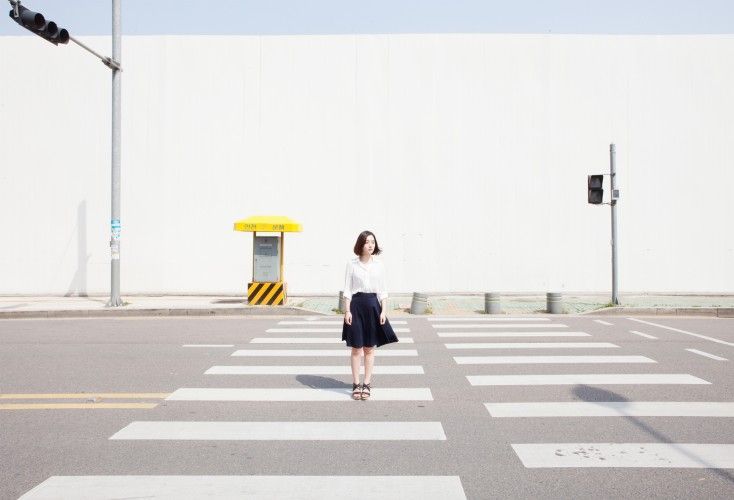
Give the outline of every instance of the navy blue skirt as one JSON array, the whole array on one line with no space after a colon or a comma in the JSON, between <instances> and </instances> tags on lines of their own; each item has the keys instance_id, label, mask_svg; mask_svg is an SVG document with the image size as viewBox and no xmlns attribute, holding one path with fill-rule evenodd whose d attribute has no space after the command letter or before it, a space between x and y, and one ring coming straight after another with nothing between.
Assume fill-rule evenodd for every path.
<instances>
[{"instance_id":1,"label":"navy blue skirt","mask_svg":"<svg viewBox=\"0 0 734 500\"><path fill-rule=\"evenodd\" d=\"M381 308L376 293L364 293L360 292L353 295L350 304L350 311L352 315L352 325L343 324L342 339L348 346L357 348L379 346L399 341L387 318L384 325L380 325L380 314Z\"/></svg>"}]
</instances>

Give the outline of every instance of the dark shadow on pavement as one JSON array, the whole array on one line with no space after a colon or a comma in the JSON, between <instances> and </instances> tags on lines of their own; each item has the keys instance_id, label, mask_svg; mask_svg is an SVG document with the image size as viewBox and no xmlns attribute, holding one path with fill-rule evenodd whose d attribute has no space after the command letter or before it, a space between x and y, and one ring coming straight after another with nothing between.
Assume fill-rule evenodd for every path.
<instances>
[{"instance_id":1,"label":"dark shadow on pavement","mask_svg":"<svg viewBox=\"0 0 734 500\"><path fill-rule=\"evenodd\" d=\"M312 375L297 375L296 380L304 385L312 388L331 389L337 389L341 392L343 388L351 389L351 385L343 381L332 378Z\"/></svg>"},{"instance_id":2,"label":"dark shadow on pavement","mask_svg":"<svg viewBox=\"0 0 734 500\"><path fill-rule=\"evenodd\" d=\"M720 477L734 484L734 476L725 469L713 468L706 462L699 457L677 446L675 442L669 437L645 423L638 418L620 413L620 416L654 438L657 442L670 444L682 454L685 455ZM584 385L578 385L573 388L572 393L580 399L587 402L629 402L629 400L621 395L601 388Z\"/></svg>"}]
</instances>

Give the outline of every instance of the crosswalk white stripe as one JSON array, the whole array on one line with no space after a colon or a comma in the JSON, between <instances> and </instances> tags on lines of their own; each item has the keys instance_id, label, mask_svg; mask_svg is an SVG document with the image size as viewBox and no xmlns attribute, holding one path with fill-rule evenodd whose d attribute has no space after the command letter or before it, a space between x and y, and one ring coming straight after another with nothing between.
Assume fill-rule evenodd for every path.
<instances>
[{"instance_id":1,"label":"crosswalk white stripe","mask_svg":"<svg viewBox=\"0 0 734 500\"><path fill-rule=\"evenodd\" d=\"M695 401L681 402L648 402L644 401L596 402L531 402L509 403L484 403L487 409L492 417L500 418L529 417L592 417L615 416L653 416L676 417L734 417L734 403L726 402L699 402Z\"/></svg>"},{"instance_id":2,"label":"crosswalk white stripe","mask_svg":"<svg viewBox=\"0 0 734 500\"><path fill-rule=\"evenodd\" d=\"M645 356L629 355L608 356L582 355L578 356L572 355L566 356L479 356L475 357L469 356L454 356L456 363L461 365L476 364L566 364L589 363L593 364L610 363L656 363L656 361Z\"/></svg>"},{"instance_id":3,"label":"crosswalk white stripe","mask_svg":"<svg viewBox=\"0 0 734 500\"><path fill-rule=\"evenodd\" d=\"M563 324L459 324L456 325L452 324L433 324L432 328L461 329L488 328L567 328L567 325Z\"/></svg>"},{"instance_id":4,"label":"crosswalk white stripe","mask_svg":"<svg viewBox=\"0 0 734 500\"><path fill-rule=\"evenodd\" d=\"M644 333L638 331L634 331L630 330L630 333L635 334L642 337L652 339L657 339L659 338L652 335Z\"/></svg>"},{"instance_id":5,"label":"crosswalk white stripe","mask_svg":"<svg viewBox=\"0 0 734 500\"><path fill-rule=\"evenodd\" d=\"M294 350L282 349L242 349L234 352L230 356L241 357L323 357L337 357L350 356L351 349L298 349ZM417 356L417 350L405 349L375 349L375 356L380 357L394 357Z\"/></svg>"},{"instance_id":6,"label":"crosswalk white stripe","mask_svg":"<svg viewBox=\"0 0 734 500\"><path fill-rule=\"evenodd\" d=\"M522 317L437 317L433 318L427 318L428 321L435 322L463 322L465 321L478 322L482 321L487 322L516 321L527 321L531 322L542 321L550 321L550 318Z\"/></svg>"},{"instance_id":7,"label":"crosswalk white stripe","mask_svg":"<svg viewBox=\"0 0 734 500\"><path fill-rule=\"evenodd\" d=\"M266 330L266 333L339 333L343 332L341 327L337 328L270 328ZM411 329L407 328L395 328L392 330L396 333L409 333Z\"/></svg>"},{"instance_id":8,"label":"crosswalk white stripe","mask_svg":"<svg viewBox=\"0 0 734 500\"><path fill-rule=\"evenodd\" d=\"M707 340L732 347L734 347L734 343L729 342L718 339L704 335L699 334L663 325L642 320L635 318L627 318L627 319L641 323L669 330Z\"/></svg>"},{"instance_id":9,"label":"crosswalk white stripe","mask_svg":"<svg viewBox=\"0 0 734 500\"><path fill-rule=\"evenodd\" d=\"M259 337L251 339L251 343L256 344L318 344L331 343L340 344L344 342L341 338L337 337ZM400 337L399 342L403 344L411 344L415 342L412 337Z\"/></svg>"},{"instance_id":10,"label":"crosswalk white stripe","mask_svg":"<svg viewBox=\"0 0 734 500\"><path fill-rule=\"evenodd\" d=\"M696 349L688 348L684 350L715 360L722 361L728 361L728 359L702 351Z\"/></svg>"},{"instance_id":11,"label":"crosswalk white stripe","mask_svg":"<svg viewBox=\"0 0 734 500\"><path fill-rule=\"evenodd\" d=\"M97 500L101 498L142 498L160 500L192 498L223 499L246 498L250 500L292 499L307 500L365 500L373 498L384 500L467 500L459 476L374 476L362 474L355 476L337 475L333 476L274 476L252 475L243 476L203 475L144 476L138 475L110 476L52 476L20 498L24 500L56 500L62 498L73 498L77 500Z\"/></svg>"},{"instance_id":12,"label":"crosswalk white stripe","mask_svg":"<svg viewBox=\"0 0 734 500\"><path fill-rule=\"evenodd\" d=\"M470 338L490 338L513 337L521 338L522 337L584 337L591 336L585 332L559 332L535 331L533 332L437 332L437 336L445 338L459 338L463 337Z\"/></svg>"},{"instance_id":13,"label":"crosswalk white stripe","mask_svg":"<svg viewBox=\"0 0 734 500\"><path fill-rule=\"evenodd\" d=\"M165 400L176 401L352 401L351 388L345 387L343 388L195 388L182 388L178 389L168 396ZM369 401L432 401L433 397L429 388L380 388L372 393Z\"/></svg>"},{"instance_id":14,"label":"crosswalk white stripe","mask_svg":"<svg viewBox=\"0 0 734 500\"><path fill-rule=\"evenodd\" d=\"M389 440L393 441L408 440L447 440L440 422L388 421L280 421L235 422L217 421L134 421L110 437L110 440L253 440L257 441L290 440Z\"/></svg>"},{"instance_id":15,"label":"crosswalk white stripe","mask_svg":"<svg viewBox=\"0 0 734 500\"><path fill-rule=\"evenodd\" d=\"M607 326L613 326L613 324L603 320L597 320L593 320L597 323Z\"/></svg>"},{"instance_id":16,"label":"crosswalk white stripe","mask_svg":"<svg viewBox=\"0 0 734 500\"><path fill-rule=\"evenodd\" d=\"M448 343L444 345L449 349L570 349L593 348L618 348L619 346L611 343L603 342L581 342L577 343L571 342L545 342L523 343L505 343L496 342L492 343Z\"/></svg>"},{"instance_id":17,"label":"crosswalk white stripe","mask_svg":"<svg viewBox=\"0 0 734 500\"><path fill-rule=\"evenodd\" d=\"M281 325L336 325L341 326L343 323L343 319L338 320L334 320L318 321L314 320L306 321L290 321L288 320L280 321L276 324ZM406 325L408 321L400 320L395 320L389 319L390 325Z\"/></svg>"},{"instance_id":18,"label":"crosswalk white stripe","mask_svg":"<svg viewBox=\"0 0 734 500\"><path fill-rule=\"evenodd\" d=\"M346 365L319 366L315 365L296 366L292 365L272 366L254 365L214 366L208 369L204 374L211 375L315 375L317 374L326 375L351 374L351 367ZM403 365L379 365L373 367L373 374L388 374L392 375L409 374L424 374L423 366ZM364 367L361 365L361 373L364 373Z\"/></svg>"},{"instance_id":19,"label":"crosswalk white stripe","mask_svg":"<svg viewBox=\"0 0 734 500\"><path fill-rule=\"evenodd\" d=\"M657 443L544 443L540 444L512 444L513 449L526 468L593 467L631 467L654 468L734 468L734 444Z\"/></svg>"},{"instance_id":20,"label":"crosswalk white stripe","mask_svg":"<svg viewBox=\"0 0 734 500\"><path fill-rule=\"evenodd\" d=\"M602 384L607 385L626 384L710 384L710 382L688 374L555 374L535 374L531 375L496 375L466 376L472 386L501 386L506 385L510 386L527 385L539 386L550 385Z\"/></svg>"}]
</instances>

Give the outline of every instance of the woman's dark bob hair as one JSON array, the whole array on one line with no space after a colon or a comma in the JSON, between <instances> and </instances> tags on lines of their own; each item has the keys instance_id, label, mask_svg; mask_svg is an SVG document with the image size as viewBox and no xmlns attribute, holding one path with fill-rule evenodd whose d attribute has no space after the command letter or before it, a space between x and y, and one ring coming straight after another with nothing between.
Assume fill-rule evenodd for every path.
<instances>
[{"instance_id":1,"label":"woman's dark bob hair","mask_svg":"<svg viewBox=\"0 0 734 500\"><path fill-rule=\"evenodd\" d=\"M370 231L362 231L359 235L355 244L354 249L354 253L358 256L362 256L362 251L366 242L368 236L372 236L375 241L375 245L373 255L378 255L382 252L377 242L376 236Z\"/></svg>"}]
</instances>

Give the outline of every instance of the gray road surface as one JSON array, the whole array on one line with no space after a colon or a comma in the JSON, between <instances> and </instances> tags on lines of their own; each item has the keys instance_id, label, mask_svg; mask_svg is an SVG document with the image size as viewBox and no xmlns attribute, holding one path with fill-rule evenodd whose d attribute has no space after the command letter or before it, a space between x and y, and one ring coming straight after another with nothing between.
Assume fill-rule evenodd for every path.
<instances>
[{"instance_id":1,"label":"gray road surface","mask_svg":"<svg viewBox=\"0 0 734 500\"><path fill-rule=\"evenodd\" d=\"M423 495L420 484L443 498L592 498L734 498L734 431L731 405L674 405L667 408L671 416L646 416L633 413L662 411L660 405L636 406L630 403L734 403L734 319L638 318L653 325L626 318L537 316L531 321L494 321L475 329L476 321L439 321L435 318L396 318L396 328L408 328L397 336L415 340L379 349L376 366L410 365L422 367L423 374L378 374L373 378L373 401L196 401L165 399L180 388L309 389L336 399L351 386L349 374L205 375L213 366L348 366L348 356L231 356L237 350L345 349L340 343L252 343L253 338L339 338L341 333L295 331L301 328L338 329L338 325L290 325L282 321L307 321L303 317L252 319L233 317L0 321L0 498L17 498L35 488L26 498L81 498L87 483L73 476L112 476L106 482L124 476L165 476L172 497L195 496L200 487L232 496L260 493L261 497L323 498L348 494L353 498L386 498L397 490L399 498ZM581 407L564 407L574 416L492 417L484 403L523 403L595 403ZM184 431L158 427L134 439L117 434L134 422L212 422L199 440L185 439ZM150 478L132 477L94 491L89 498L133 496L149 486ZM378 400L392 388L428 388L432 400ZM274 481L254 489L221 483L223 477L276 476ZM459 343L532 343L531 348L446 348ZM619 347L540 348L548 343L610 343ZM556 356L635 356L637 362L601 363L602 358L560 358ZM458 364L454 357L491 357L496 364ZM558 379L555 375L627 375L627 379L582 378ZM149 408L105 408L104 404L147 403ZM578 416L578 411L617 411L616 416ZM657 379L628 379L633 375L669 374L677 377ZM524 385L472 385L466 376L491 383L518 383ZM533 379L476 378L511 375L544 375ZM418 356L388 356L387 351L414 350ZM61 403L91 407L43 408L37 405ZM684 410L725 416L675 416ZM182 347L187 344L224 344L232 347ZM528 406L505 406L496 410L527 411ZM267 332L272 328L288 328L292 332ZM356 432L350 422L366 422ZM221 476L217 478L187 478L179 476ZM534 411L556 411L544 405ZM562 336L567 331L588 335ZM550 451L536 445L552 443Z\"/></svg>"}]
</instances>

